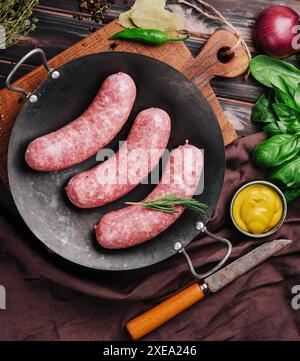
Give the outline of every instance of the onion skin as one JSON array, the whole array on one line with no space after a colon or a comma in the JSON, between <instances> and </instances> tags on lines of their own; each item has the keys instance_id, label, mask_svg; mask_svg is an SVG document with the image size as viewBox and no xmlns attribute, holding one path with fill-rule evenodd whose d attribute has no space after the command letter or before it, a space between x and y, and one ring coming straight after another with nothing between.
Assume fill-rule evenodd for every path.
<instances>
[{"instance_id":1,"label":"onion skin","mask_svg":"<svg viewBox=\"0 0 300 361\"><path fill-rule=\"evenodd\" d=\"M298 25L300 25L299 14L289 7L278 5L274 5L263 11L258 17L254 31L254 41L257 48L268 55L278 58L285 58L295 54L299 51L292 47L292 42L297 33L293 32L293 28Z\"/></svg>"}]
</instances>

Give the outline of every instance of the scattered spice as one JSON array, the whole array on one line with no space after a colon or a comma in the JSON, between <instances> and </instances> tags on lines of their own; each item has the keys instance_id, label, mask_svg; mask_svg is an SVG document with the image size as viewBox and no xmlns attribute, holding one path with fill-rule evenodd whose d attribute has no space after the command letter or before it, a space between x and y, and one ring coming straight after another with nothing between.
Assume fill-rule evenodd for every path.
<instances>
[{"instance_id":1,"label":"scattered spice","mask_svg":"<svg viewBox=\"0 0 300 361\"><path fill-rule=\"evenodd\" d=\"M79 7L80 11L84 11L90 14L90 19L95 21L97 23L101 22L105 22L105 20L103 16L110 8L114 2L113 0L79 0Z\"/></svg>"},{"instance_id":2,"label":"scattered spice","mask_svg":"<svg viewBox=\"0 0 300 361\"><path fill-rule=\"evenodd\" d=\"M38 0L11 0L9 1L1 1L0 12L0 25L4 26L5 32L5 46L6 48L18 42L22 36L26 35L31 31L35 30L36 26L37 19L33 15L33 8L38 4Z\"/></svg>"}]
</instances>

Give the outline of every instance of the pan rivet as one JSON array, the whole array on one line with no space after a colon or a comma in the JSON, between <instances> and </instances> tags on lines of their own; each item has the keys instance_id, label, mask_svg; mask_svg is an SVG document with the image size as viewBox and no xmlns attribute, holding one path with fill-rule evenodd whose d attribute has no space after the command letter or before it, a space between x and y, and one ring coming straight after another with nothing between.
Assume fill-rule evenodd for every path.
<instances>
[{"instance_id":1,"label":"pan rivet","mask_svg":"<svg viewBox=\"0 0 300 361\"><path fill-rule=\"evenodd\" d=\"M59 79L60 77L60 73L57 71L53 71L52 74L52 78L55 79Z\"/></svg>"},{"instance_id":2,"label":"pan rivet","mask_svg":"<svg viewBox=\"0 0 300 361\"><path fill-rule=\"evenodd\" d=\"M201 222L197 222L196 227L196 228L198 231L202 231L204 228L205 227L203 223Z\"/></svg>"},{"instance_id":3,"label":"pan rivet","mask_svg":"<svg viewBox=\"0 0 300 361\"><path fill-rule=\"evenodd\" d=\"M177 242L174 244L174 248L176 251L180 251L182 248L182 244L179 242Z\"/></svg>"},{"instance_id":4,"label":"pan rivet","mask_svg":"<svg viewBox=\"0 0 300 361\"><path fill-rule=\"evenodd\" d=\"M29 99L30 103L36 103L38 99L36 95L31 95Z\"/></svg>"}]
</instances>

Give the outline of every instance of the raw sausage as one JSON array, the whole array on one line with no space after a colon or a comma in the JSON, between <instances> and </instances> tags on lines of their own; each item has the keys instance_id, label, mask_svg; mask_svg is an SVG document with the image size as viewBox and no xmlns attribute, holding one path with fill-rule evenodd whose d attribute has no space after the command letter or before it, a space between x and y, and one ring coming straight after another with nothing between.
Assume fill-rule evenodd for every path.
<instances>
[{"instance_id":1,"label":"raw sausage","mask_svg":"<svg viewBox=\"0 0 300 361\"><path fill-rule=\"evenodd\" d=\"M111 249L119 249L137 245L155 237L169 227L180 217L184 210L183 206L177 206L177 213L165 213L145 208L138 205L132 206L108 213L102 218L96 228L96 236L98 241L103 247ZM163 196L169 194L178 193L178 197L192 197L197 187L203 168L203 159L202 152L197 148L187 143L186 144L172 151L160 182L147 198L147 200Z\"/></svg>"},{"instance_id":2,"label":"raw sausage","mask_svg":"<svg viewBox=\"0 0 300 361\"><path fill-rule=\"evenodd\" d=\"M127 120L132 109L136 96L136 87L132 78L128 75L124 73L118 73L108 77L102 85L100 90L87 110L75 120L58 130L38 138L30 143L25 154L25 160L30 167L38 171L54 171L64 169L81 162L91 157L112 140L121 129Z\"/></svg>"},{"instance_id":3,"label":"raw sausage","mask_svg":"<svg viewBox=\"0 0 300 361\"><path fill-rule=\"evenodd\" d=\"M89 208L101 206L117 199L126 194L138 185L152 170L158 162L166 147L169 139L171 127L171 121L169 115L163 110L156 108L150 108L139 113L134 122L126 142L120 149L118 153L99 165L92 169L74 176L67 185L67 194L71 202L78 207L83 208Z\"/></svg>"}]
</instances>

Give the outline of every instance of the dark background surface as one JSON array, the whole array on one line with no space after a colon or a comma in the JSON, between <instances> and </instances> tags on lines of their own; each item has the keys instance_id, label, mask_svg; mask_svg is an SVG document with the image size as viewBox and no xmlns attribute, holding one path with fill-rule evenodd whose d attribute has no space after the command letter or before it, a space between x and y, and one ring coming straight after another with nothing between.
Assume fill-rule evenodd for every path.
<instances>
[{"instance_id":1,"label":"dark background surface","mask_svg":"<svg viewBox=\"0 0 300 361\"><path fill-rule=\"evenodd\" d=\"M179 256L152 269L147 269L141 274L117 274L97 273L92 275L83 269L73 269L71 265L58 261L33 239L20 220L7 191L0 186L0 284L7 288L7 311L0 311L0 340L79 340L106 340L127 339L124 329L125 322L138 313L151 307L192 280L183 261ZM231 340L276 339L299 340L300 326L299 311L293 311L290 305L292 296L291 289L296 283L300 284L299 273L299 246L294 246L290 251L286 251L289 257L279 256L237 281L235 290L228 288L218 298L214 297L193 308L163 328L148 336L148 340L166 340L170 339L189 340ZM42 47L49 59L88 35L91 27L103 26L88 20L77 20L78 4L76 0L64 1L41 0L35 12L38 19L37 30L27 36L18 44L0 52L0 88L4 85L5 78L14 63L34 47ZM248 153L262 136L255 136L230 147L228 151L228 170L220 203L211 223L212 230L234 239L235 250L233 258L253 248L253 241L241 239L231 226L226 212L227 202L236 186L242 182L261 175L249 165ZM258 131L250 123L251 107L263 90L253 79L246 81L242 77L235 79L213 79L213 87L230 119L239 135L248 135ZM287 1L211 0L210 4L214 5L242 34L255 56L251 33L256 16L266 6L277 3L285 3L300 12L300 0ZM222 256L222 250L210 256L219 249L211 240L194 241L190 250L196 264L210 265ZM278 236L298 239L299 205L295 204L291 209L287 224ZM183 5L182 10L196 30L200 22L203 33L209 34L221 25L203 19L193 12L189 13ZM116 0L114 6L105 16L106 21L111 21L134 2ZM205 38L190 38L187 45L194 54L198 52ZM22 67L17 76L22 76L40 64L33 58ZM168 1L173 10L180 11L180 5L173 6L175 1ZM70 284L73 289L65 287L60 284ZM297 63L296 58L291 58L292 62Z\"/></svg>"}]
</instances>

